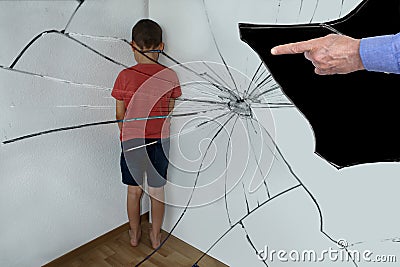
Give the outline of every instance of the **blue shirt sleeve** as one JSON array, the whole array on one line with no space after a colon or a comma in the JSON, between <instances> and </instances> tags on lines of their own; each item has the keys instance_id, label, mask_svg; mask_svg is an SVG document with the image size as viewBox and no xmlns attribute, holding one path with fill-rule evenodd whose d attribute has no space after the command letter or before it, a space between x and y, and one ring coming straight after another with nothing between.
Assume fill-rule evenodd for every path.
<instances>
[{"instance_id":1,"label":"blue shirt sleeve","mask_svg":"<svg viewBox=\"0 0 400 267\"><path fill-rule=\"evenodd\" d=\"M383 72L394 73L400 74L400 33L394 35L390 35L373 37L361 39L360 48L360 55L364 66L366 70L371 71Z\"/></svg>"}]
</instances>

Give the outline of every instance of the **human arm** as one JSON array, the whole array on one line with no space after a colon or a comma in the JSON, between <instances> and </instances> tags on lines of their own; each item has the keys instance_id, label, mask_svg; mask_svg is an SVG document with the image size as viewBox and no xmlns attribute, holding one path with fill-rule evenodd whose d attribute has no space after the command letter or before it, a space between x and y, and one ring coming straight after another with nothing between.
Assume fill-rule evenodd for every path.
<instances>
[{"instance_id":1,"label":"human arm","mask_svg":"<svg viewBox=\"0 0 400 267\"><path fill-rule=\"evenodd\" d=\"M168 113L171 114L174 108L175 103L175 99L174 98L170 98L169 102Z\"/></svg>"},{"instance_id":2,"label":"human arm","mask_svg":"<svg viewBox=\"0 0 400 267\"><path fill-rule=\"evenodd\" d=\"M126 108L124 101L118 100L116 100L116 120L123 120L125 116ZM118 122L118 126L120 130L121 132L122 130L123 122Z\"/></svg>"},{"instance_id":3,"label":"human arm","mask_svg":"<svg viewBox=\"0 0 400 267\"><path fill-rule=\"evenodd\" d=\"M181 96L182 94L181 88L179 82L179 80L176 74L174 73L175 86L172 91L171 94L169 101L168 110L168 114L171 115L173 110L175 106L175 99ZM169 119L171 118L170 116Z\"/></svg>"},{"instance_id":4,"label":"human arm","mask_svg":"<svg viewBox=\"0 0 400 267\"><path fill-rule=\"evenodd\" d=\"M344 35L332 34L327 35L327 36L306 41L282 45L272 48L271 53L274 55L293 54L304 53L305 57L312 62L315 67L315 73L321 75L340 74L344 74L360 70L365 69L360 54L360 44L361 40L352 38Z\"/></svg>"},{"instance_id":5,"label":"human arm","mask_svg":"<svg viewBox=\"0 0 400 267\"><path fill-rule=\"evenodd\" d=\"M169 100L168 109L168 116L171 116L174 108L175 103L175 99L174 98L170 98ZM166 119L170 122L171 121L171 117L169 117Z\"/></svg>"},{"instance_id":6,"label":"human arm","mask_svg":"<svg viewBox=\"0 0 400 267\"><path fill-rule=\"evenodd\" d=\"M375 36L377 37L364 38L361 40L360 49L360 55L362 59L363 63L365 67L368 71L375 71L380 72L395 73L400 74L400 33L395 35Z\"/></svg>"},{"instance_id":7,"label":"human arm","mask_svg":"<svg viewBox=\"0 0 400 267\"><path fill-rule=\"evenodd\" d=\"M124 91L125 93L124 86L125 82L124 81L124 77L123 73L125 72L120 72L115 81L113 89L111 93L111 96L116 99L116 120L123 120L125 116L126 109L124 99ZM123 123L122 122L118 122L118 126L120 130L121 132Z\"/></svg>"}]
</instances>

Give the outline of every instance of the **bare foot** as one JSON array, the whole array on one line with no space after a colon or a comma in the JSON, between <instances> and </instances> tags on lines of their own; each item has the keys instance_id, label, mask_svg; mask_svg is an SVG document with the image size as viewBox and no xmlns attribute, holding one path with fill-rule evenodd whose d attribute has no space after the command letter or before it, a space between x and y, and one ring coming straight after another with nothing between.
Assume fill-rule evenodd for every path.
<instances>
[{"instance_id":1,"label":"bare foot","mask_svg":"<svg viewBox=\"0 0 400 267\"><path fill-rule=\"evenodd\" d=\"M141 229L139 228L137 233L134 234L132 230L129 230L130 243L132 247L136 247L140 244L139 243L141 236Z\"/></svg>"},{"instance_id":2,"label":"bare foot","mask_svg":"<svg viewBox=\"0 0 400 267\"><path fill-rule=\"evenodd\" d=\"M161 242L161 233L159 233L155 235L152 230L151 228L149 231L149 236L153 249L157 249L160 246Z\"/></svg>"}]
</instances>

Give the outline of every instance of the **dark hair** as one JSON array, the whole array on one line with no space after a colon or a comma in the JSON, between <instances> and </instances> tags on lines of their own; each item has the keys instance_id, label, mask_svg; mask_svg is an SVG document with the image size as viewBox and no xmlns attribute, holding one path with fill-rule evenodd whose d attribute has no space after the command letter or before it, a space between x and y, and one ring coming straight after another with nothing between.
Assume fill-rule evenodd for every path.
<instances>
[{"instance_id":1,"label":"dark hair","mask_svg":"<svg viewBox=\"0 0 400 267\"><path fill-rule=\"evenodd\" d=\"M162 41L162 30L160 26L155 22L149 19L143 19L139 21L138 21L132 29L132 41L134 41L141 49L146 48L153 48L158 46Z\"/></svg>"}]
</instances>

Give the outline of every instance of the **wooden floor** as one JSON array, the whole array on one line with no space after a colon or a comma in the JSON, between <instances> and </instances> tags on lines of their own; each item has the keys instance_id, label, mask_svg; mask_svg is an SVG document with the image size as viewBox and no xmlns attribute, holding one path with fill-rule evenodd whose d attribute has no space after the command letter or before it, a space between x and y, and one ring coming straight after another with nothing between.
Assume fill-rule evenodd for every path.
<instances>
[{"instance_id":1,"label":"wooden floor","mask_svg":"<svg viewBox=\"0 0 400 267\"><path fill-rule=\"evenodd\" d=\"M134 248L130 246L129 242L128 227L128 223L83 246L43 266L45 267L65 267L69 266L74 267L83 266L87 267L134 266L153 251L148 236L148 230L150 226L147 215L142 216L142 236L140 245ZM191 267L202 254L202 252L173 236L171 236L161 249L156 253L146 262L140 265L144 267L161 267L165 266L171 267L180 266ZM198 264L201 267L226 267L226 265L206 255ZM164 231L161 236L164 238L168 235Z\"/></svg>"}]
</instances>

